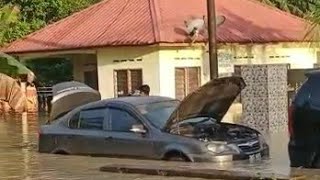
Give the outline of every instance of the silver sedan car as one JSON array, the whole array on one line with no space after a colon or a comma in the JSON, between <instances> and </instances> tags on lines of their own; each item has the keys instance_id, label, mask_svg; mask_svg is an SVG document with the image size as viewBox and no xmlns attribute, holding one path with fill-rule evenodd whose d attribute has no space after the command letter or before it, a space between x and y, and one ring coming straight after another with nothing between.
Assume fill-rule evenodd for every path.
<instances>
[{"instance_id":1,"label":"silver sedan car","mask_svg":"<svg viewBox=\"0 0 320 180\"><path fill-rule=\"evenodd\" d=\"M222 119L237 96L245 86L242 78L236 77L228 77L212 80L187 97L181 102L172 98L154 96L146 97L134 96L100 100L100 94L83 84L76 82L58 84L55 89L55 93L53 98L50 122L42 126L39 132L39 152L44 153L69 154L98 156L125 157L196 162L205 161L225 161L266 157L269 153L269 148L260 133L253 129L239 125L222 123Z\"/></svg>"}]
</instances>

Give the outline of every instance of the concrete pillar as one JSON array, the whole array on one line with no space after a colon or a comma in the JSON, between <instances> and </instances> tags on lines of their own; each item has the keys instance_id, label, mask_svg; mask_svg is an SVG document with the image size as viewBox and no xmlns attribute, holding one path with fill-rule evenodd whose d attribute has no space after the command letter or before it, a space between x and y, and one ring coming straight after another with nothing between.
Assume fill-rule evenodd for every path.
<instances>
[{"instance_id":1,"label":"concrete pillar","mask_svg":"<svg viewBox=\"0 0 320 180\"><path fill-rule=\"evenodd\" d=\"M235 74L240 75L243 77L247 85L241 94L241 100L243 108L243 116L240 123L246 125L260 131L264 136L270 148L271 166L282 172L286 172L289 171L289 161L287 147L289 139L287 130L288 110L288 93L287 78L288 64L274 64L270 65L253 65L235 66Z\"/></svg>"},{"instance_id":2,"label":"concrete pillar","mask_svg":"<svg viewBox=\"0 0 320 180\"><path fill-rule=\"evenodd\" d=\"M287 129L288 109L287 74L288 66L287 64L269 64L265 65L247 65L235 66L235 74L242 76L247 85L245 89L241 92L241 101L243 108L243 116L241 122L243 124L258 130L262 133L268 134L280 131Z\"/></svg>"}]
</instances>

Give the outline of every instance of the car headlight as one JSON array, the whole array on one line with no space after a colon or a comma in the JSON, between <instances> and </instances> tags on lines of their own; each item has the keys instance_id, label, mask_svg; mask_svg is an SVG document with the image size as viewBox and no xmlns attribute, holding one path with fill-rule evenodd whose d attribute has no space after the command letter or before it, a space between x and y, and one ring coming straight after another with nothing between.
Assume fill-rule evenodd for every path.
<instances>
[{"instance_id":1,"label":"car headlight","mask_svg":"<svg viewBox=\"0 0 320 180\"><path fill-rule=\"evenodd\" d=\"M232 154L239 154L240 152L239 148L235 145L234 144L220 143L211 143L207 145L207 148L210 152L221 155Z\"/></svg>"}]
</instances>

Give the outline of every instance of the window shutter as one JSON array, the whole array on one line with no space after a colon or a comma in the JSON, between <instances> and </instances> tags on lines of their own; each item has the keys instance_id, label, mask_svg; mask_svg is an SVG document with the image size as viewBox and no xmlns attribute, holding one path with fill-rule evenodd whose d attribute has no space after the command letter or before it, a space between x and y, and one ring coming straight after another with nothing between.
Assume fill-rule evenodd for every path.
<instances>
[{"instance_id":1,"label":"window shutter","mask_svg":"<svg viewBox=\"0 0 320 180\"><path fill-rule=\"evenodd\" d=\"M126 96L136 90L142 85L143 79L142 71L141 69L137 69L129 70L131 69L128 69L124 70L116 70L115 73L115 83L114 81L115 87L116 97Z\"/></svg>"},{"instance_id":2,"label":"window shutter","mask_svg":"<svg viewBox=\"0 0 320 180\"><path fill-rule=\"evenodd\" d=\"M119 70L117 71L116 71L117 87L117 96L119 97L124 96L128 94L128 79L127 70Z\"/></svg>"},{"instance_id":3,"label":"window shutter","mask_svg":"<svg viewBox=\"0 0 320 180\"><path fill-rule=\"evenodd\" d=\"M189 94L193 92L199 88L201 83L201 77L200 68L198 67L190 67L186 68L176 68L175 71L175 83L176 99L182 100L184 98Z\"/></svg>"},{"instance_id":4,"label":"window shutter","mask_svg":"<svg viewBox=\"0 0 320 180\"><path fill-rule=\"evenodd\" d=\"M131 72L131 91L137 90L142 84L142 70L130 70Z\"/></svg>"},{"instance_id":5,"label":"window shutter","mask_svg":"<svg viewBox=\"0 0 320 180\"><path fill-rule=\"evenodd\" d=\"M199 88L200 84L200 68L196 67L192 67L187 69L187 94L189 94L193 92Z\"/></svg>"},{"instance_id":6,"label":"window shutter","mask_svg":"<svg viewBox=\"0 0 320 180\"><path fill-rule=\"evenodd\" d=\"M185 69L183 68L176 68L175 71L175 89L176 99L182 100L185 96L186 92L185 90L186 90L185 84L186 86L185 79Z\"/></svg>"}]
</instances>

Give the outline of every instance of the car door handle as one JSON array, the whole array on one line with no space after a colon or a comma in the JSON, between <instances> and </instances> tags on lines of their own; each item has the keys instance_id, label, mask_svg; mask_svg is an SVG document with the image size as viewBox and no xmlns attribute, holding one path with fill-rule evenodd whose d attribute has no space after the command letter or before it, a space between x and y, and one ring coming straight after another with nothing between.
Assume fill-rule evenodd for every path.
<instances>
[{"instance_id":1,"label":"car door handle","mask_svg":"<svg viewBox=\"0 0 320 180\"><path fill-rule=\"evenodd\" d=\"M105 140L108 141L113 139L113 137L109 136L110 137L106 137Z\"/></svg>"},{"instance_id":2,"label":"car door handle","mask_svg":"<svg viewBox=\"0 0 320 180\"><path fill-rule=\"evenodd\" d=\"M72 139L76 136L72 135L68 135L67 137L68 139Z\"/></svg>"}]
</instances>

